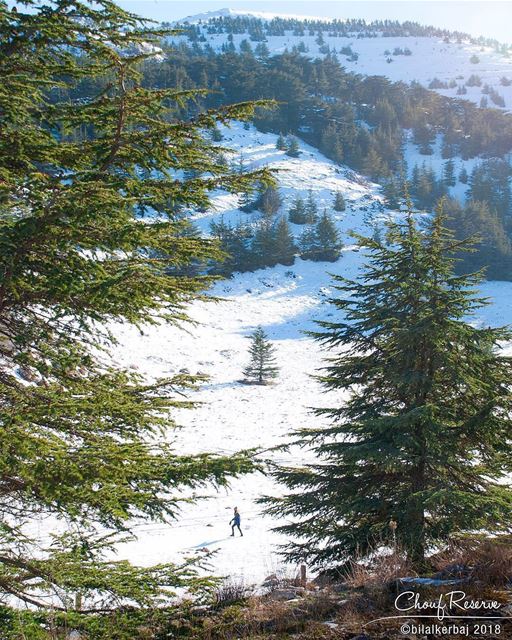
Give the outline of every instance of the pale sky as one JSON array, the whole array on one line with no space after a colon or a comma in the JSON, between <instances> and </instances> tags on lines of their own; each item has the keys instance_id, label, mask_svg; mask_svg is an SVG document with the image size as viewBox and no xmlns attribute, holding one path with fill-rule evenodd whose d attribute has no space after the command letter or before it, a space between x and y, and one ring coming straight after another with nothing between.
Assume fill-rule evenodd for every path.
<instances>
[{"instance_id":1,"label":"pale sky","mask_svg":"<svg viewBox=\"0 0 512 640\"><path fill-rule=\"evenodd\" d=\"M335 0L186 0L116 0L121 7L145 17L161 21L171 21L187 16L228 7L232 9L261 11L338 18L363 18L367 20L388 18L401 21L412 20L422 24L466 32L476 36L481 35L499 40L503 42L512 43L512 2L507 0L429 0L353 0L349 1Z\"/></svg>"}]
</instances>

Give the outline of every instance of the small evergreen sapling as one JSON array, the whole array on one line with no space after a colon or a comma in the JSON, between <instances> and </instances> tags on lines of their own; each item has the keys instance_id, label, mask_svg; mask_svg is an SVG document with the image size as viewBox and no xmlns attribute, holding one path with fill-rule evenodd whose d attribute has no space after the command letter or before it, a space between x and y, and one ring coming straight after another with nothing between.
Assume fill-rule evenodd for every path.
<instances>
[{"instance_id":1,"label":"small evergreen sapling","mask_svg":"<svg viewBox=\"0 0 512 640\"><path fill-rule=\"evenodd\" d=\"M278 377L278 368L275 363L275 348L268 339L266 334L260 325L250 337L251 343L249 348L250 362L243 372L245 378L244 382L250 384L256 384L263 385L268 384L274 379Z\"/></svg>"},{"instance_id":2,"label":"small evergreen sapling","mask_svg":"<svg viewBox=\"0 0 512 640\"><path fill-rule=\"evenodd\" d=\"M342 212L346 210L346 207L345 200L342 193L338 190L335 195L333 206L333 209L337 212Z\"/></svg>"}]
</instances>

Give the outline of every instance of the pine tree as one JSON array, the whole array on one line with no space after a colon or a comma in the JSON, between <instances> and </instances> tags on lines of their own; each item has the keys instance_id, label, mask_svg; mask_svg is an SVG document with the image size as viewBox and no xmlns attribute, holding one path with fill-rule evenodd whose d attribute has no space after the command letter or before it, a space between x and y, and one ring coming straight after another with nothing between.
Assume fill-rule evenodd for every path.
<instances>
[{"instance_id":1,"label":"pine tree","mask_svg":"<svg viewBox=\"0 0 512 640\"><path fill-rule=\"evenodd\" d=\"M512 210L512 197L510 185L512 170L507 161L497 158L492 158L482 162L473 169L470 180L470 188L468 194L468 199L481 202L487 202L490 208L497 212L503 220L507 219Z\"/></svg>"},{"instance_id":2,"label":"pine tree","mask_svg":"<svg viewBox=\"0 0 512 640\"><path fill-rule=\"evenodd\" d=\"M250 337L251 343L249 350L250 362L243 372L246 382L253 384L258 384L262 385L267 384L274 379L278 377L279 370L275 363L275 348L270 342L264 331L260 325Z\"/></svg>"},{"instance_id":3,"label":"pine tree","mask_svg":"<svg viewBox=\"0 0 512 640\"><path fill-rule=\"evenodd\" d=\"M304 200L299 196L297 196L294 201L291 208L290 208L288 216L291 223L301 225L306 223L306 206Z\"/></svg>"},{"instance_id":4,"label":"pine tree","mask_svg":"<svg viewBox=\"0 0 512 640\"><path fill-rule=\"evenodd\" d=\"M409 185L409 191L411 196L415 197L418 192L419 188L420 171L417 163L412 170L411 179Z\"/></svg>"},{"instance_id":5,"label":"pine tree","mask_svg":"<svg viewBox=\"0 0 512 640\"><path fill-rule=\"evenodd\" d=\"M83 608L94 610L99 601L103 610L172 601L173 589L204 588L209 579L195 579L191 563L143 568L112 560L110 549L121 533L129 534L134 520L164 520L176 516L181 500L190 501L190 489L209 482L224 485L230 475L252 468L245 455L177 455L161 432L173 428L172 408L192 405L175 392L194 387L200 379L184 374L148 383L141 376L114 366L106 356L113 339L108 330L109 323L185 322L185 305L202 292L211 280L193 267L221 256L215 244L189 231L180 211L209 206L208 191L222 187L236 193L258 180L268 181L268 172L234 176L214 162L216 150L203 132L231 118L247 119L252 107L226 107L221 115L192 108L184 123L177 118L195 92L144 88L139 71L149 44L157 48L163 36L107 0L87 4L72 0L49 0L42 5L1 7L0 29L0 113L0 372L0 503L1 585L2 601L20 601L45 609L50 596L54 613L68 607L73 595L81 591ZM73 525L48 544L38 538L36 527L25 528L35 515L52 523L56 518ZM140 219L148 210L158 214L154 222ZM176 181L174 171L183 171L184 180ZM63 605L55 600L62 593Z\"/></svg>"},{"instance_id":6,"label":"pine tree","mask_svg":"<svg viewBox=\"0 0 512 640\"><path fill-rule=\"evenodd\" d=\"M263 190L260 194L258 202L258 209L269 218L276 214L281 206L282 200L278 188L271 185L269 186L264 186Z\"/></svg>"},{"instance_id":7,"label":"pine tree","mask_svg":"<svg viewBox=\"0 0 512 640\"><path fill-rule=\"evenodd\" d=\"M413 135L414 143L419 146L419 150L421 154L426 155L432 155L433 152L432 145L435 139L435 131L432 126L427 125L422 123L414 127L413 131Z\"/></svg>"},{"instance_id":8,"label":"pine tree","mask_svg":"<svg viewBox=\"0 0 512 640\"><path fill-rule=\"evenodd\" d=\"M414 180L412 184L411 191L415 204L420 208L426 210L432 209L440 198L445 195L447 189L443 180L438 180L434 170L430 167L424 166L415 173Z\"/></svg>"},{"instance_id":9,"label":"pine tree","mask_svg":"<svg viewBox=\"0 0 512 640\"><path fill-rule=\"evenodd\" d=\"M290 137L287 142L286 155L290 156L295 158L300 156L300 150L298 142L296 138L294 137Z\"/></svg>"},{"instance_id":10,"label":"pine tree","mask_svg":"<svg viewBox=\"0 0 512 640\"><path fill-rule=\"evenodd\" d=\"M245 213L250 213L255 209L256 203L254 202L253 193L250 189L244 189L238 196L238 208Z\"/></svg>"},{"instance_id":11,"label":"pine tree","mask_svg":"<svg viewBox=\"0 0 512 640\"><path fill-rule=\"evenodd\" d=\"M315 230L313 226L309 225L304 229L299 238L298 246L299 246L300 257L305 260L313 260L316 255L318 250L317 237Z\"/></svg>"},{"instance_id":12,"label":"pine tree","mask_svg":"<svg viewBox=\"0 0 512 640\"><path fill-rule=\"evenodd\" d=\"M460 172L459 175L459 181L463 184L467 184L469 179L468 173L465 167L463 167Z\"/></svg>"},{"instance_id":13,"label":"pine tree","mask_svg":"<svg viewBox=\"0 0 512 640\"><path fill-rule=\"evenodd\" d=\"M403 191L399 183L397 178L393 176L383 182L382 189L386 204L389 208L398 210L401 204L403 196Z\"/></svg>"},{"instance_id":14,"label":"pine tree","mask_svg":"<svg viewBox=\"0 0 512 640\"><path fill-rule=\"evenodd\" d=\"M214 127L211 132L211 137L213 142L219 142L223 140L223 136L221 132L218 127Z\"/></svg>"},{"instance_id":15,"label":"pine tree","mask_svg":"<svg viewBox=\"0 0 512 640\"><path fill-rule=\"evenodd\" d=\"M470 237L474 238L475 250L471 252L460 252L457 257L456 271L463 273L485 269L485 276L492 280L510 280L512 276L512 245L503 225L496 213L492 212L486 202L468 201L463 208L458 201L450 199L446 201L445 208L448 218L448 225L453 231L455 236L460 239Z\"/></svg>"},{"instance_id":16,"label":"pine tree","mask_svg":"<svg viewBox=\"0 0 512 640\"><path fill-rule=\"evenodd\" d=\"M362 172L374 180L378 180L389 173L388 169L384 161L376 149L372 146L363 161Z\"/></svg>"},{"instance_id":17,"label":"pine tree","mask_svg":"<svg viewBox=\"0 0 512 640\"><path fill-rule=\"evenodd\" d=\"M224 170L228 169L229 165L228 161L225 154L224 153L220 153L217 157L217 165L218 163L220 170Z\"/></svg>"},{"instance_id":18,"label":"pine tree","mask_svg":"<svg viewBox=\"0 0 512 640\"><path fill-rule=\"evenodd\" d=\"M446 134L443 138L441 149L441 158L446 159L452 158L457 155L456 148L454 144L450 142L448 137Z\"/></svg>"},{"instance_id":19,"label":"pine tree","mask_svg":"<svg viewBox=\"0 0 512 640\"><path fill-rule=\"evenodd\" d=\"M335 194L334 202L333 205L333 209L337 212L342 212L346 210L346 207L345 200L342 193L338 190Z\"/></svg>"},{"instance_id":20,"label":"pine tree","mask_svg":"<svg viewBox=\"0 0 512 640\"><path fill-rule=\"evenodd\" d=\"M344 152L342 138L339 130L335 123L330 122L322 133L320 140L320 145L319 147L326 156L338 163L342 162L344 158Z\"/></svg>"},{"instance_id":21,"label":"pine tree","mask_svg":"<svg viewBox=\"0 0 512 640\"><path fill-rule=\"evenodd\" d=\"M339 259L343 245L340 238L340 235L332 218L325 210L315 226L315 232L317 248L313 259L317 261L323 261L334 262Z\"/></svg>"},{"instance_id":22,"label":"pine tree","mask_svg":"<svg viewBox=\"0 0 512 640\"><path fill-rule=\"evenodd\" d=\"M266 217L261 220L255 232L251 247L252 254L255 268L262 268L270 266L275 266L277 262L275 255L275 238L274 227L271 219Z\"/></svg>"},{"instance_id":23,"label":"pine tree","mask_svg":"<svg viewBox=\"0 0 512 640\"><path fill-rule=\"evenodd\" d=\"M263 42L259 42L256 47L255 50L255 56L261 59L266 59L270 56L270 52L267 45Z\"/></svg>"},{"instance_id":24,"label":"pine tree","mask_svg":"<svg viewBox=\"0 0 512 640\"><path fill-rule=\"evenodd\" d=\"M298 430L297 443L312 448L319 461L305 467L281 468L274 476L291 491L283 497L265 498L270 514L289 521L276 529L293 539L286 548L288 561L306 560L315 565L344 562L355 553L369 553L389 537L389 521L397 522L396 541L405 549L415 569L422 570L428 549L457 533L484 530L492 533L509 529L512 524L512 490L503 480L510 467L511 391L512 361L499 352L499 343L512 337L508 330L476 327L464 318L484 302L476 297L473 289L480 276L455 276L453 255L461 246L445 228L445 216L439 208L428 229L420 230L411 212L403 223L389 223L389 248L364 237L358 240L371 256L361 279L352 282L335 276L336 288L340 293L332 302L344 316L339 320L321 323L315 338L333 351L319 378L325 389L350 394L345 404L315 410L318 415L332 419L332 426Z\"/></svg>"},{"instance_id":25,"label":"pine tree","mask_svg":"<svg viewBox=\"0 0 512 640\"><path fill-rule=\"evenodd\" d=\"M447 187L451 187L455 186L456 182L455 173L455 163L451 159L444 163L443 172L443 177L444 183Z\"/></svg>"},{"instance_id":26,"label":"pine tree","mask_svg":"<svg viewBox=\"0 0 512 640\"><path fill-rule=\"evenodd\" d=\"M382 245L384 241L381 225L377 224L375 224L373 228L372 240L377 244Z\"/></svg>"},{"instance_id":27,"label":"pine tree","mask_svg":"<svg viewBox=\"0 0 512 640\"><path fill-rule=\"evenodd\" d=\"M309 189L307 198L305 204L305 220L306 224L313 224L317 222L318 216L318 209L315 198L314 198L312 189Z\"/></svg>"},{"instance_id":28,"label":"pine tree","mask_svg":"<svg viewBox=\"0 0 512 640\"><path fill-rule=\"evenodd\" d=\"M274 243L273 247L274 253L274 258L276 263L286 265L293 265L295 261L295 256L296 248L294 242L293 236L290 231L288 223L285 217L281 215L274 229Z\"/></svg>"},{"instance_id":29,"label":"pine tree","mask_svg":"<svg viewBox=\"0 0 512 640\"><path fill-rule=\"evenodd\" d=\"M283 151L286 151L288 147L287 144L286 140L282 134L279 134L279 135L276 142L276 149Z\"/></svg>"},{"instance_id":30,"label":"pine tree","mask_svg":"<svg viewBox=\"0 0 512 640\"><path fill-rule=\"evenodd\" d=\"M255 267L253 254L251 250L251 243L253 239L254 233L249 225L242 223L238 223L232 231L230 242L226 249L228 256L228 261L230 257L233 267L232 271L237 271L241 272L253 270Z\"/></svg>"},{"instance_id":31,"label":"pine tree","mask_svg":"<svg viewBox=\"0 0 512 640\"><path fill-rule=\"evenodd\" d=\"M247 39L243 39L240 43L239 47L240 51L240 54L251 57L253 56L253 52L252 47L250 43Z\"/></svg>"},{"instance_id":32,"label":"pine tree","mask_svg":"<svg viewBox=\"0 0 512 640\"><path fill-rule=\"evenodd\" d=\"M236 271L242 272L254 269L254 259L251 247L251 242L253 239L253 234L249 226L241 223L237 224L235 227L225 222L223 216L217 221L213 221L210 225L210 229L211 235L219 241L221 249L225 252L223 259L213 261L213 266L211 270L212 274L220 274L227 277Z\"/></svg>"}]
</instances>

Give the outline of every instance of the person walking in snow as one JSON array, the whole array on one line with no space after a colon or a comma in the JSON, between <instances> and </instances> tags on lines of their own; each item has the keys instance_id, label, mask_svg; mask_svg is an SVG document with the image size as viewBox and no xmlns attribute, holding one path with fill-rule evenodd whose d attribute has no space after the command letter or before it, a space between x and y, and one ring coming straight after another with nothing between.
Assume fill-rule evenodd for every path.
<instances>
[{"instance_id":1,"label":"person walking in snow","mask_svg":"<svg viewBox=\"0 0 512 640\"><path fill-rule=\"evenodd\" d=\"M237 507L235 507L234 510L234 516L230 522L229 524L232 526L232 532L231 536L234 537L235 533L234 534L235 528L236 527L237 527L240 534L243 538L243 534L240 526L241 520L240 514Z\"/></svg>"}]
</instances>

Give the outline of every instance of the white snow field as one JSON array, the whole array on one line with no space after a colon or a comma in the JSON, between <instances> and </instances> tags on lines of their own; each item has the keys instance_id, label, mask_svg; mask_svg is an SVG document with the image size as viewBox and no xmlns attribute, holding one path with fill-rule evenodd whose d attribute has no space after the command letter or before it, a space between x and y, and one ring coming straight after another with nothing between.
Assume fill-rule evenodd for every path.
<instances>
[{"instance_id":1,"label":"white snow field","mask_svg":"<svg viewBox=\"0 0 512 640\"><path fill-rule=\"evenodd\" d=\"M193 397L201 403L195 410L179 412L178 419L183 428L169 433L169 440L175 442L176 451L191 453L206 451L230 454L242 449L255 447L265 449L286 441L291 430L318 422L308 408L342 402L343 398L332 394L326 395L311 376L322 364L323 353L318 344L302 332L313 327L316 319L333 317L333 310L325 299L333 292L329 272L356 277L363 257L348 234L350 229L371 233L373 224L389 215L383 208L377 186L324 158L319 152L301 143L302 155L296 160L275 149L276 136L245 129L236 123L232 129L223 129L224 139L221 144L243 152L247 167L266 165L279 170L279 185L285 200L283 213L296 192L304 195L312 188L320 209L332 203L332 194L339 189L347 200L347 212L334 214L346 245L342 257L337 263L316 263L297 260L294 266L280 266L234 276L217 284L211 293L222 298L220 302L198 302L191 305L190 316L200 324L187 330L164 326L147 328L142 335L135 329L124 326L115 327L120 343L115 355L116 361L151 378L172 374L184 370L206 374L211 378ZM212 572L251 584L259 584L268 575L277 571L294 572L296 567L284 567L277 548L284 541L270 529L278 523L262 515L257 500L263 494L279 494L280 488L259 472L233 481L230 490L204 489L208 499L185 505L180 518L171 525L143 524L136 526L138 540L119 547L118 557L146 564L177 560L181 557L208 550L217 552L212 561ZM241 372L247 361L248 335L261 324L276 347L280 376L274 385L262 387L239 384ZM480 312L475 321L495 326L510 322L512 318L512 282L487 282L481 291L492 299L492 304ZM217 192L213 197L214 211L195 215L196 222L206 231L210 220L221 215L233 221L258 216L237 211L235 197ZM241 511L244 538L231 538L228 524L235 506ZM300 464L311 458L307 451L297 450L290 454L268 453L275 460Z\"/></svg>"},{"instance_id":2,"label":"white snow field","mask_svg":"<svg viewBox=\"0 0 512 640\"><path fill-rule=\"evenodd\" d=\"M387 37L374 33L369 37L358 37L357 32L351 37L339 37L329 36L327 26L323 36L324 42L348 71L370 76L385 76L391 80L409 83L416 81L427 88L434 78L453 87L433 89L444 96L461 98L479 104L486 84L505 100L505 107L494 104L488 95L488 106L508 110L512 109L512 84L503 87L501 77L512 81L512 59L490 46L480 46L464 40L457 42L453 37L448 43L439 37L396 36ZM316 34L311 36L306 28L304 36L294 35L291 30L283 36L268 36L265 43L271 54L282 54L303 42L307 50L303 55L313 58L325 57L316 41ZM228 33L207 34L209 20L224 16L249 15L245 12L227 9L186 17L179 22L198 25L208 44L218 51L227 43ZM481 86L466 86L466 95L457 95L457 91L474 74L481 77ZM233 42L238 50L241 40L249 40L249 34L233 34ZM275 14L259 14L250 12L251 16L269 21ZM356 60L340 51L347 46L358 56ZM409 49L412 55L394 55L394 49ZM184 36L172 38L177 42L186 40ZM288 17L307 19L308 16L283 16ZM258 42L250 42L254 50ZM479 62L471 62L474 55Z\"/></svg>"}]
</instances>

